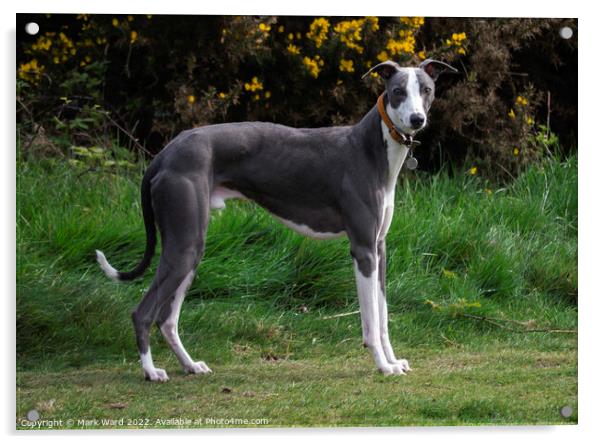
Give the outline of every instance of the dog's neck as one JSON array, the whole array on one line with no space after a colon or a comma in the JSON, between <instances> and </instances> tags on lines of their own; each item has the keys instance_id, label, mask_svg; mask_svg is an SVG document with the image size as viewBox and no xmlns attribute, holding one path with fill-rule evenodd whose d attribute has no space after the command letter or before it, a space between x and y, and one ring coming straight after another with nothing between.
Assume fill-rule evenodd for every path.
<instances>
[{"instance_id":1,"label":"dog's neck","mask_svg":"<svg viewBox=\"0 0 602 444\"><path fill-rule=\"evenodd\" d=\"M385 123L381 121L381 129L386 148L388 168L387 185L387 190L393 190L402 167L409 152L409 146L400 143L392 137L388 127Z\"/></svg>"},{"instance_id":2,"label":"dog's neck","mask_svg":"<svg viewBox=\"0 0 602 444\"><path fill-rule=\"evenodd\" d=\"M364 149L371 151L376 157L376 161L380 168L387 189L394 188L398 176L409 151L408 147L394 140L390 134L388 127L381 117L376 104L355 127L361 135L361 143Z\"/></svg>"}]
</instances>

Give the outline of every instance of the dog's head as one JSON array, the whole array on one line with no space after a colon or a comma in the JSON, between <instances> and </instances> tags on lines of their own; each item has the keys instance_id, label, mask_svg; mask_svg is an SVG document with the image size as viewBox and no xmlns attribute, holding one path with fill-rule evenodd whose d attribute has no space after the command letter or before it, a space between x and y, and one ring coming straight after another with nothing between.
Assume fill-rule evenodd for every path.
<instances>
[{"instance_id":1,"label":"dog's head","mask_svg":"<svg viewBox=\"0 0 602 444\"><path fill-rule=\"evenodd\" d=\"M386 91L388 100L387 112L394 125L402 132L407 135L413 135L427 125L427 114L434 99L435 87L435 82L440 74L444 72L457 72L457 70L443 62L427 59L416 68L412 67L404 68L392 61L385 61L371 68L364 76L376 71L386 82Z\"/></svg>"}]
</instances>

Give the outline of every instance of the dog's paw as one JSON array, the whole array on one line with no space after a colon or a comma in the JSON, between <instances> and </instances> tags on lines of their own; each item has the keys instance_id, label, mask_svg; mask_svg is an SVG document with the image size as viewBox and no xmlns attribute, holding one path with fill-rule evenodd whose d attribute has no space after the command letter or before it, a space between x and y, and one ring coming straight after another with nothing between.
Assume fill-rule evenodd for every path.
<instances>
[{"instance_id":1,"label":"dog's paw","mask_svg":"<svg viewBox=\"0 0 602 444\"><path fill-rule=\"evenodd\" d=\"M186 368L185 371L190 374L205 374L212 373L212 371L203 361L199 361L195 363L194 363L189 367Z\"/></svg>"},{"instance_id":2,"label":"dog's paw","mask_svg":"<svg viewBox=\"0 0 602 444\"><path fill-rule=\"evenodd\" d=\"M394 364L389 364L387 363L378 368L379 372L383 374L384 375L391 375L395 374L397 375L406 373L403 370L400 365Z\"/></svg>"},{"instance_id":3,"label":"dog's paw","mask_svg":"<svg viewBox=\"0 0 602 444\"><path fill-rule=\"evenodd\" d=\"M146 380L156 382L165 382L169 380L169 378L165 370L160 368L156 368L152 370L146 370L144 371Z\"/></svg>"},{"instance_id":4,"label":"dog's paw","mask_svg":"<svg viewBox=\"0 0 602 444\"><path fill-rule=\"evenodd\" d=\"M407 372L412 371L407 360L405 359L399 359L397 360L396 360L395 364L401 367L404 372Z\"/></svg>"}]
</instances>

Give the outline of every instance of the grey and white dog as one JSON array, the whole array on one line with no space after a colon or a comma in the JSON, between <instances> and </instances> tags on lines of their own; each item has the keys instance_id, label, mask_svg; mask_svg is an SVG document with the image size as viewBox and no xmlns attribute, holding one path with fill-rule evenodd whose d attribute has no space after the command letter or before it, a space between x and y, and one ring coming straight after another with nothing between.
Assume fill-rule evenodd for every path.
<instances>
[{"instance_id":1,"label":"grey and white dog","mask_svg":"<svg viewBox=\"0 0 602 444\"><path fill-rule=\"evenodd\" d=\"M427 113L434 99L435 81L440 72L456 70L443 62L426 60L417 68L403 68L390 60L370 68L385 80L386 89L382 96L383 105L380 111L376 105L356 125L310 129L298 129L271 123L249 122L211 125L182 132L154 158L144 175L141 187L142 207L147 239L143 260L131 272L119 272L110 265L102 252L97 251L97 260L106 274L114 280L125 281L141 276L150 263L156 246L156 226L161 233L162 251L157 271L149 289L132 314L137 342L145 378L152 381L168 381L167 373L153 364L149 339L151 327L155 322L186 372L195 374L212 372L204 362L193 360L182 345L178 332L179 314L185 295L203 255L210 210L224 208L226 198L252 199L286 225L304 235L322 239L346 235L349 239L358 292L364 343L372 353L378 370L385 374L404 374L411 369L406 360L397 358L389 341L385 277L385 239L393 217L395 184L410 147L403 143L427 125Z\"/></svg>"}]
</instances>

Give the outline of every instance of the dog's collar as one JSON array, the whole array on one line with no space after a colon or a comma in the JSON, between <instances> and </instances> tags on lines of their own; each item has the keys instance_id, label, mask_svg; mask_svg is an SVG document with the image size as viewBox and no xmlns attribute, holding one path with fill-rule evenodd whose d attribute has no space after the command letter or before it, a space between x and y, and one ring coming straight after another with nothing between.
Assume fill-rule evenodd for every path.
<instances>
[{"instance_id":1,"label":"dog's collar","mask_svg":"<svg viewBox=\"0 0 602 444\"><path fill-rule=\"evenodd\" d=\"M377 103L377 107L380 117L387 127L391 136L396 142L404 145L410 147L421 143L417 141L414 141L412 135L405 134L397 129L388 115L385 108L384 100L385 92L378 97Z\"/></svg>"}]
</instances>

